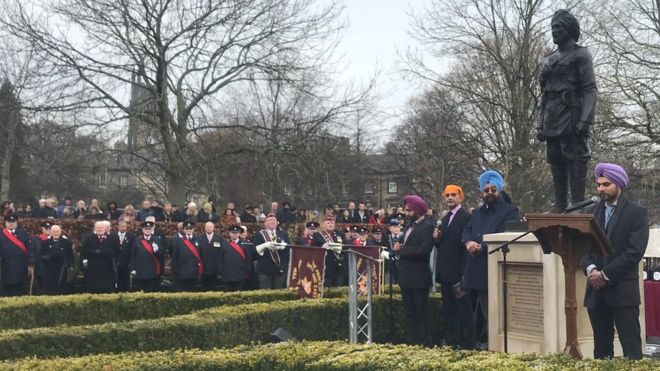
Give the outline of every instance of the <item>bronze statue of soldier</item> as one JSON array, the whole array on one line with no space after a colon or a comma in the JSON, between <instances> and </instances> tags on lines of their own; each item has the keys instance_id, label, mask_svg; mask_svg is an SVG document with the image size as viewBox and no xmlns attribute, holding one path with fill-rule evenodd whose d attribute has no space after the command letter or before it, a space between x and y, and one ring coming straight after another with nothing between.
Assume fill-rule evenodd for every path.
<instances>
[{"instance_id":1,"label":"bronze statue of soldier","mask_svg":"<svg viewBox=\"0 0 660 371\"><path fill-rule=\"evenodd\" d=\"M573 204L584 200L586 178L590 156L589 140L590 134L590 127L594 122L597 90L591 53L584 47L577 44L580 34L580 27L576 18L566 10L557 10L551 20L553 43L557 45L557 50L544 58L541 66L539 79L542 92L539 119L537 129L537 138L547 143L547 161L551 166L555 195L555 202L551 212L563 212L568 206L568 192L570 187L571 200Z\"/></svg>"}]
</instances>

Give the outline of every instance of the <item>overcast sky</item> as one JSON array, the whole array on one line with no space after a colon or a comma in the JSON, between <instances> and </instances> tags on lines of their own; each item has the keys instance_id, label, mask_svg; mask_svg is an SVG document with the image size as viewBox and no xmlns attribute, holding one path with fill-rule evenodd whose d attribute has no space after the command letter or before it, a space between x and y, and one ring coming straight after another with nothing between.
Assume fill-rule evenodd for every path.
<instances>
[{"instance_id":1,"label":"overcast sky","mask_svg":"<svg viewBox=\"0 0 660 371\"><path fill-rule=\"evenodd\" d=\"M418 84L404 80L398 70L399 58L396 52L405 50L409 46L414 46L415 42L408 34L410 30L410 19L407 14L412 7L416 13L423 11L426 0L343 0L346 7L344 15L348 18L349 25L344 38L337 51L337 56L341 56L346 68L344 76L348 82L352 79L358 83L367 83L376 70L380 70L379 83L379 91L386 96L381 107L388 113L388 120L385 124L390 127L396 124L407 99L412 95L419 91Z\"/></svg>"}]
</instances>

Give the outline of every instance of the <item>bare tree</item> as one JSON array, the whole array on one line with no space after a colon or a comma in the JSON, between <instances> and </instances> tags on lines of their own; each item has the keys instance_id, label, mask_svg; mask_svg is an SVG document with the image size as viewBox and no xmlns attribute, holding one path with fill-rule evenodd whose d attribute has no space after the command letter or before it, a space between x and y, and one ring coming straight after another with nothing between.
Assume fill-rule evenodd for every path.
<instances>
[{"instance_id":1,"label":"bare tree","mask_svg":"<svg viewBox=\"0 0 660 371\"><path fill-rule=\"evenodd\" d=\"M503 172L512 196L524 210L547 207L546 193L538 191L547 187L547 182L543 181L546 170L542 155L543 147L533 138L540 92L538 84L538 69L543 55L550 51L545 33L549 30L549 17L556 6L553 2L538 0L507 0L494 2L486 0L434 0L424 14L413 17L414 34L433 57L449 63L449 72L443 73L427 63L423 55L413 52L407 54L407 72L449 91L461 112L464 125L461 139L468 148L474 149L473 157L479 158L481 168L495 168Z\"/></svg>"},{"instance_id":2,"label":"bare tree","mask_svg":"<svg viewBox=\"0 0 660 371\"><path fill-rule=\"evenodd\" d=\"M596 70L599 83L599 100L606 104L607 110L601 110L601 122L610 134L608 144L644 150L638 158L641 164L660 157L660 2L656 0L619 0L604 2L585 1L584 10L592 19L587 30L589 36L598 49L598 64Z\"/></svg>"},{"instance_id":3,"label":"bare tree","mask_svg":"<svg viewBox=\"0 0 660 371\"><path fill-rule=\"evenodd\" d=\"M460 108L460 104L456 102L448 90L441 88L429 90L422 95L410 100L404 121L395 129L396 139L386 146L388 155L395 159L400 171L406 173L415 180L411 186L415 192L422 195L434 205L441 205L441 191L446 184L458 184L463 186L468 196L472 196L474 179L479 176L480 160L474 153L479 149L473 144L467 143L464 139L465 118Z\"/></svg>"},{"instance_id":4,"label":"bare tree","mask_svg":"<svg viewBox=\"0 0 660 371\"><path fill-rule=\"evenodd\" d=\"M342 9L336 1L323 2L304 0L243 0L239 1L173 0L101 0L92 2L84 0L46 1L4 0L1 21L5 30L34 48L44 62L42 66L58 71L54 77L66 93L51 105L53 109L83 109L86 124L95 125L123 124L130 117L137 118L149 127L157 141L151 144L163 154L163 160L150 163L164 176L168 199L184 201L192 166L192 133L205 128L209 121L197 119L208 115L213 105L223 100L226 87L244 81L267 79L275 74L283 81L296 81L308 71L318 68L332 52L337 32L343 26L336 21ZM136 110L131 106L128 92L131 86L137 86L148 94L141 95L149 108L145 110ZM227 124L221 120L213 123L213 127L220 128Z\"/></svg>"},{"instance_id":5,"label":"bare tree","mask_svg":"<svg viewBox=\"0 0 660 371\"><path fill-rule=\"evenodd\" d=\"M204 154L200 153L200 159L223 153L249 160L251 186L256 184L263 194L255 198L268 203L275 199L287 199L309 205L317 205L333 197L341 186L336 184L347 161L353 154L348 143L332 133L337 132L372 100L370 96L371 86L367 87L354 94L343 92L340 99L332 99L336 94L327 92L328 84L320 81L318 76L310 76L292 84L275 77L266 81L251 81L245 89L237 92L231 105L218 115L237 127L246 128L241 132L234 130L215 133L232 139L231 146ZM220 177L215 166L207 175L216 179ZM212 161L222 161L227 156L220 156ZM226 196L227 190L221 189L220 193Z\"/></svg>"}]
</instances>

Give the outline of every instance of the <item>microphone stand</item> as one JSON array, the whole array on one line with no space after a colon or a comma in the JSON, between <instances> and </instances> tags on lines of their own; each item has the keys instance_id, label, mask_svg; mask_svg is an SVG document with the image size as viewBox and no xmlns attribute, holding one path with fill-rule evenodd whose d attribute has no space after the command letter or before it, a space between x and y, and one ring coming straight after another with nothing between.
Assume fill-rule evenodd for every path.
<instances>
[{"instance_id":1,"label":"microphone stand","mask_svg":"<svg viewBox=\"0 0 660 371\"><path fill-rule=\"evenodd\" d=\"M389 318L388 325L388 341L393 342L394 333L393 322L393 269L394 257L388 259L389 275L389 287L388 310ZM392 250L392 246L394 242L394 238L390 237L390 250Z\"/></svg>"}]
</instances>

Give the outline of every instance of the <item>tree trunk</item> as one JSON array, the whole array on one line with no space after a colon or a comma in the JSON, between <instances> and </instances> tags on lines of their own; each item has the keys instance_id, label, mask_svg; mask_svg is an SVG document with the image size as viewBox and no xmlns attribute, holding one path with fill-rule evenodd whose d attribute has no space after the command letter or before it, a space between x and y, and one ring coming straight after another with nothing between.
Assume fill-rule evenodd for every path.
<instances>
[{"instance_id":1,"label":"tree trunk","mask_svg":"<svg viewBox=\"0 0 660 371\"><path fill-rule=\"evenodd\" d=\"M10 173L16 141L16 130L18 126L19 118L19 114L16 110L12 110L7 120L6 142L2 162L2 170L0 176L0 199L5 200L9 200L9 197L11 185Z\"/></svg>"},{"instance_id":2,"label":"tree trunk","mask_svg":"<svg viewBox=\"0 0 660 371\"><path fill-rule=\"evenodd\" d=\"M187 202L186 195L187 182L184 176L176 175L178 176L170 176L168 183L168 192L167 197L169 201L176 204L177 202L180 206L180 208L185 208L185 203Z\"/></svg>"}]
</instances>

